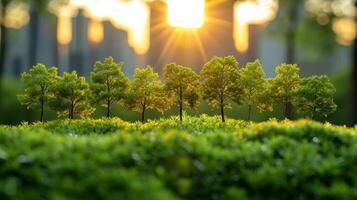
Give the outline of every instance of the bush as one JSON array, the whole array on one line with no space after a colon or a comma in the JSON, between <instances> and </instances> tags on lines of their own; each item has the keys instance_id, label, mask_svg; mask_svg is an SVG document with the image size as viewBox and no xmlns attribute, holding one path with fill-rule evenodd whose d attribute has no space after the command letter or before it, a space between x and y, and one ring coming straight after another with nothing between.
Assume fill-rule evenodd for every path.
<instances>
[{"instance_id":1,"label":"bush","mask_svg":"<svg viewBox=\"0 0 357 200\"><path fill-rule=\"evenodd\" d=\"M357 142L356 129L340 127L309 121L273 121L256 124L233 120L229 120L224 124L219 122L220 118L203 116L201 118L187 117L185 122L177 124L177 119L168 119L149 122L145 124L124 122L119 119L60 121L15 127L0 127L0 199L78 198L91 199L268 199L357 199Z\"/></svg>"}]
</instances>

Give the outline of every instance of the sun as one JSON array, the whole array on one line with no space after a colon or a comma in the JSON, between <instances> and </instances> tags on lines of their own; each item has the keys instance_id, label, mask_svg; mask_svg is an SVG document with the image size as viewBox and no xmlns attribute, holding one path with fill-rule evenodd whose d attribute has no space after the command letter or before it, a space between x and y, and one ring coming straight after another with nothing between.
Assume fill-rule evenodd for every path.
<instances>
[{"instance_id":1,"label":"sun","mask_svg":"<svg viewBox=\"0 0 357 200\"><path fill-rule=\"evenodd\" d=\"M205 18L205 0L166 0L167 4L168 13L167 16L168 23L170 26L182 28L199 28L203 26Z\"/></svg>"}]
</instances>

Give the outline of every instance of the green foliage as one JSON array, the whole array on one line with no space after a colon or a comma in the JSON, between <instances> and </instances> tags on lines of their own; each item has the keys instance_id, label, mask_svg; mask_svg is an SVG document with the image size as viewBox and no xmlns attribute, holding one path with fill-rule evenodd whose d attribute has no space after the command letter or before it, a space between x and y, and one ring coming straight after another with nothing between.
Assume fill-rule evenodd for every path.
<instances>
[{"instance_id":1,"label":"green foliage","mask_svg":"<svg viewBox=\"0 0 357 200\"><path fill-rule=\"evenodd\" d=\"M117 119L58 121L48 123L13 127L0 127L0 199L36 199L40 196L49 199L172 199L329 199L357 199L357 173L356 161L357 137L355 128L346 128L308 121L271 121L257 124L228 119L226 123L221 123L219 117L209 117L205 115L199 118L187 117L183 123L178 123L176 118L144 123L130 123Z\"/></svg>"},{"instance_id":2,"label":"green foliage","mask_svg":"<svg viewBox=\"0 0 357 200\"><path fill-rule=\"evenodd\" d=\"M142 123L145 119L145 113L146 109L151 109L156 110L162 113L168 109L170 105L169 104L169 100L163 85L159 79L159 75L152 70L154 69L150 66L145 66L147 67L141 69L137 68L135 69L134 78L131 83L130 91L128 96L126 100L126 106L134 111L142 113Z\"/></svg>"},{"instance_id":3,"label":"green foliage","mask_svg":"<svg viewBox=\"0 0 357 200\"><path fill-rule=\"evenodd\" d=\"M96 110L90 106L90 90L89 85L90 84L86 83L85 77L78 77L76 70L70 73L64 72L63 76L56 81L51 89L55 97L51 99L50 104L51 108L57 112L59 116L63 116L68 115L69 119L73 119L76 114L82 116L80 117L88 116Z\"/></svg>"},{"instance_id":4,"label":"green foliage","mask_svg":"<svg viewBox=\"0 0 357 200\"><path fill-rule=\"evenodd\" d=\"M262 84L263 85L263 89L261 91L257 96L258 106L257 106L260 111L261 112L266 111L270 111L271 113L274 109L273 110L274 102L274 89L273 91L274 85L274 79L272 78L266 78Z\"/></svg>"},{"instance_id":5,"label":"green foliage","mask_svg":"<svg viewBox=\"0 0 357 200\"><path fill-rule=\"evenodd\" d=\"M199 76L190 68L179 65L172 63L165 66L163 70L164 82L166 90L170 92L174 99L175 104L180 108L180 119L182 122L182 111L184 107L188 106L195 109L198 105L200 96L200 85Z\"/></svg>"},{"instance_id":6,"label":"green foliage","mask_svg":"<svg viewBox=\"0 0 357 200\"><path fill-rule=\"evenodd\" d=\"M94 101L98 104L107 108L107 117L111 116L110 115L111 109L112 104L121 100L125 98L125 94L128 88L129 84L129 80L121 70L123 63L116 63L112 57L108 57L102 62L96 62L94 66L93 72L91 72L91 81L90 86L92 93Z\"/></svg>"},{"instance_id":7,"label":"green foliage","mask_svg":"<svg viewBox=\"0 0 357 200\"><path fill-rule=\"evenodd\" d=\"M333 97L336 91L335 87L334 87L327 76L310 76L312 77L302 78L301 86L297 94L299 98L298 99L298 107L301 112L308 113L312 118L318 114L327 117L327 115L332 113L336 111L336 105L333 100Z\"/></svg>"},{"instance_id":8,"label":"green foliage","mask_svg":"<svg viewBox=\"0 0 357 200\"><path fill-rule=\"evenodd\" d=\"M215 108L219 107L221 109L221 113L222 121L225 121L224 116L224 108L230 107L230 101L233 101L239 104L243 95L243 90L240 84L240 79L239 75L238 62L233 56L229 56L225 57L215 57L205 64L201 72L201 76L203 91L203 98L208 101L209 105Z\"/></svg>"},{"instance_id":9,"label":"green foliage","mask_svg":"<svg viewBox=\"0 0 357 200\"><path fill-rule=\"evenodd\" d=\"M49 90L50 88L58 78L57 75L57 68L53 67L48 70L45 65L41 64L36 64L33 68L28 71L30 72L24 72L21 79L24 84L25 89L24 93L18 96L20 103L28 108L26 109L34 109L41 108L41 121L43 121L44 106L45 106L50 98L51 98L52 94Z\"/></svg>"},{"instance_id":10,"label":"green foliage","mask_svg":"<svg viewBox=\"0 0 357 200\"><path fill-rule=\"evenodd\" d=\"M273 81L273 85L272 87L271 94L276 104L281 104L286 107L285 108L285 116L288 117L287 114L288 106L295 103L297 100L297 93L299 89L301 80L299 74L300 68L295 64L282 64L276 68L276 76Z\"/></svg>"},{"instance_id":11,"label":"green foliage","mask_svg":"<svg viewBox=\"0 0 357 200\"><path fill-rule=\"evenodd\" d=\"M259 96L260 97L264 89L264 87L266 87L264 78L265 74L262 66L259 60L257 60L253 62L248 62L244 68L240 71L240 75L241 85L243 89L243 95L244 93L243 99L244 103L248 105L249 109L248 114L248 120L250 120L252 106L258 106L260 102Z\"/></svg>"}]
</instances>

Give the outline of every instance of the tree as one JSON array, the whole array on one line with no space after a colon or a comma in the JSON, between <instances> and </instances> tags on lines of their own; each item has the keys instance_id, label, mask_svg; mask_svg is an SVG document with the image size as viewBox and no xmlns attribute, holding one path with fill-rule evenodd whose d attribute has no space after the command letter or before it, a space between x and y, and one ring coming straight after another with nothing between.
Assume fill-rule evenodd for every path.
<instances>
[{"instance_id":1,"label":"tree","mask_svg":"<svg viewBox=\"0 0 357 200\"><path fill-rule=\"evenodd\" d=\"M200 85L199 76L190 68L179 65L172 63L165 66L163 70L164 78L164 82L166 90L172 95L174 99L174 103L178 105L180 114L180 121L184 120L182 116L183 114L183 107L188 106L194 108L198 106L199 100Z\"/></svg>"},{"instance_id":2,"label":"tree","mask_svg":"<svg viewBox=\"0 0 357 200\"><path fill-rule=\"evenodd\" d=\"M128 96L126 100L126 105L134 111L141 112L141 122L145 122L145 113L147 109L151 109L156 110L160 112L164 112L169 106L168 101L167 94L165 94L164 86L159 79L159 75L152 70L154 69L150 66L146 66L145 68L135 68L134 78L131 83L131 87Z\"/></svg>"},{"instance_id":3,"label":"tree","mask_svg":"<svg viewBox=\"0 0 357 200\"><path fill-rule=\"evenodd\" d=\"M274 99L274 95L271 95L275 92L273 89L274 83L274 79L270 78L265 78L262 84L262 89L257 95L257 106L261 113L263 111L268 111L272 112L273 111Z\"/></svg>"},{"instance_id":4,"label":"tree","mask_svg":"<svg viewBox=\"0 0 357 200\"><path fill-rule=\"evenodd\" d=\"M262 92L264 88L264 78L265 74L262 66L259 60L257 60L253 62L248 62L245 67L240 71L240 75L241 85L244 93L243 100L248 106L248 121L250 121L251 117L252 108L253 106L257 106L259 101L259 96Z\"/></svg>"},{"instance_id":5,"label":"tree","mask_svg":"<svg viewBox=\"0 0 357 200\"><path fill-rule=\"evenodd\" d=\"M94 66L93 72L91 72L91 82L90 86L93 96L94 101L99 104L107 108L106 116L110 118L112 104L121 100L124 99L127 90L129 86L129 80L121 70L123 63L116 63L112 57L108 57L102 62L96 62Z\"/></svg>"},{"instance_id":6,"label":"tree","mask_svg":"<svg viewBox=\"0 0 357 200\"><path fill-rule=\"evenodd\" d=\"M301 86L297 94L298 98L298 102L297 104L300 112L307 113L312 119L318 114L327 117L328 114L335 112L337 107L333 100L333 97L336 91L335 87L334 87L327 76L310 76L312 77L303 78L301 82Z\"/></svg>"},{"instance_id":7,"label":"tree","mask_svg":"<svg viewBox=\"0 0 357 200\"><path fill-rule=\"evenodd\" d=\"M208 101L209 105L215 108L218 107L220 108L221 117L223 122L225 122L225 116L224 111L225 107L229 107L230 105L229 101L231 100L239 104L241 100L243 92L240 83L238 64L237 60L232 56L228 56L226 57L215 57L205 64L201 72L201 76L203 91L203 98Z\"/></svg>"},{"instance_id":8,"label":"tree","mask_svg":"<svg viewBox=\"0 0 357 200\"><path fill-rule=\"evenodd\" d=\"M73 119L75 114L82 116L87 116L93 113L95 109L91 107L90 102L90 88L88 83L86 83L85 77L78 77L76 70L70 73L64 72L63 76L58 79L55 83L51 89L54 95L50 102L51 108L57 112L59 116L63 116L68 115L68 119Z\"/></svg>"},{"instance_id":9,"label":"tree","mask_svg":"<svg viewBox=\"0 0 357 200\"><path fill-rule=\"evenodd\" d=\"M22 80L24 84L25 88L24 94L18 96L20 103L28 108L26 109L35 108L40 108L41 112L40 117L40 121L43 122L44 118L44 107L51 95L50 89L54 82L58 79L57 72L57 68L53 67L48 70L45 65L41 64L36 64L33 68L28 71L30 72L24 72L22 75Z\"/></svg>"},{"instance_id":10,"label":"tree","mask_svg":"<svg viewBox=\"0 0 357 200\"><path fill-rule=\"evenodd\" d=\"M300 84L299 68L298 65L294 64L282 64L276 68L276 76L273 81L272 92L271 96L272 94L274 97L275 103L279 104L283 102L285 116L286 118L290 118L289 112L289 108L295 101L296 103L297 95L297 91L299 90Z\"/></svg>"}]
</instances>

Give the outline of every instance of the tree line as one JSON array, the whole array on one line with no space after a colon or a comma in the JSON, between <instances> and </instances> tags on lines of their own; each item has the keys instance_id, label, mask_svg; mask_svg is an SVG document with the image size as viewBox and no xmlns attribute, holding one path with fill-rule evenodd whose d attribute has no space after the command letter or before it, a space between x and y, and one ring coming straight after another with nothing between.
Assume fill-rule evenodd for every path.
<instances>
[{"instance_id":1,"label":"tree line","mask_svg":"<svg viewBox=\"0 0 357 200\"><path fill-rule=\"evenodd\" d=\"M231 108L232 104L248 105L247 119L251 120L252 109L257 108L261 111L272 111L277 106L284 106L285 117L288 117L289 106L295 106L298 112L305 113L308 117L313 118L317 115L325 116L336 111L336 105L333 100L335 88L326 75L318 76L300 77L298 64L282 64L276 67L276 77L267 79L262 65L258 59L253 62L248 62L242 69L234 56L214 57L206 63L198 74L190 68L174 63L167 64L163 69L163 75L160 79L159 74L155 72L151 66L136 68L132 79L128 78L122 71L123 62L117 62L111 57L95 63L88 83L85 77L78 75L76 71L65 72L60 76L56 67L47 68L44 64L38 64L32 67L28 72L24 72L21 79L25 87L23 94L18 95L19 102L29 109L40 109L40 120L44 121L44 110L46 106L57 112L59 117L66 116L71 120L77 115L81 117L89 117L95 110L95 106L101 106L106 108L106 117L110 117L113 104L118 103L134 111L141 113L141 121L145 122L145 113L148 109L158 111L162 113L176 105L179 109L180 122L183 120L183 110L187 108L197 109L201 99L208 102L209 106L219 110L223 123L225 119L225 110Z\"/></svg>"}]
</instances>

